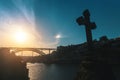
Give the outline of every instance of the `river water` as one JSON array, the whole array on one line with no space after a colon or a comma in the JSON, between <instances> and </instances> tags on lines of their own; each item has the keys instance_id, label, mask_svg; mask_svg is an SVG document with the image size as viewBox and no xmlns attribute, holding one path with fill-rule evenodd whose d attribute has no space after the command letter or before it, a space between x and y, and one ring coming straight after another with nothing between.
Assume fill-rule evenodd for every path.
<instances>
[{"instance_id":1,"label":"river water","mask_svg":"<svg viewBox=\"0 0 120 80\"><path fill-rule=\"evenodd\" d=\"M78 72L79 68L79 65L77 64L50 64L36 63L27 63L27 67L29 70L29 76L30 80L74 80L75 77L77 72Z\"/></svg>"}]
</instances>

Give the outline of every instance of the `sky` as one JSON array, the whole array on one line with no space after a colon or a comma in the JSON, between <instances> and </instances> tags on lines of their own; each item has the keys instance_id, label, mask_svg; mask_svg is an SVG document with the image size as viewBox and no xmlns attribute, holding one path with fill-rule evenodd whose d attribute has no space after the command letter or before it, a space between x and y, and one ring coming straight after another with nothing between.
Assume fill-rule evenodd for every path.
<instances>
[{"instance_id":1,"label":"sky","mask_svg":"<svg viewBox=\"0 0 120 80\"><path fill-rule=\"evenodd\" d=\"M32 47L50 47L65 46L69 45L80 44L86 42L86 36L85 29L84 25L80 26L76 23L76 19L81 16L82 16L82 14L85 9L89 9L91 16L90 15L91 21L91 22L95 22L97 26L96 30L92 30L93 35L93 39L100 39L98 38L105 35L109 38L115 38L120 36L120 1L118 0L0 0L0 37L1 37L0 41L0 45L1 47L6 46L15 47L13 46ZM13 36L18 32L21 31L25 32L27 36L26 35L27 39L26 42L21 43L17 42Z\"/></svg>"}]
</instances>

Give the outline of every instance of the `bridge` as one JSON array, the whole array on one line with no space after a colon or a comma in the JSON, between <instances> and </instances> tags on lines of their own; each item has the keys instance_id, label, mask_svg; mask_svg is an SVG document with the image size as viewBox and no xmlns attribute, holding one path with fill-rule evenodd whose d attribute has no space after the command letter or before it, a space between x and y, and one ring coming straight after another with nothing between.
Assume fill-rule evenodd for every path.
<instances>
[{"instance_id":1,"label":"bridge","mask_svg":"<svg viewBox=\"0 0 120 80\"><path fill-rule=\"evenodd\" d=\"M23 47L0 47L0 50L4 51L6 53L14 53L26 51L30 51L35 52L42 56L43 55L47 55L42 51L46 50L48 51L48 55L49 54L53 51L56 51L56 48L37 48Z\"/></svg>"}]
</instances>

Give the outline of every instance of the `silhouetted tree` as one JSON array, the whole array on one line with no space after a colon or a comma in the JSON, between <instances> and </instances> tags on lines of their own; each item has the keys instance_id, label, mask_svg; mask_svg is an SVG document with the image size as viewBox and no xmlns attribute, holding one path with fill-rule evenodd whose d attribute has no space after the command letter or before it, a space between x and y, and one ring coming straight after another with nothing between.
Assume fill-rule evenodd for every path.
<instances>
[{"instance_id":1,"label":"silhouetted tree","mask_svg":"<svg viewBox=\"0 0 120 80\"><path fill-rule=\"evenodd\" d=\"M107 36L102 36L101 38L100 36L100 41L108 41L108 40Z\"/></svg>"}]
</instances>

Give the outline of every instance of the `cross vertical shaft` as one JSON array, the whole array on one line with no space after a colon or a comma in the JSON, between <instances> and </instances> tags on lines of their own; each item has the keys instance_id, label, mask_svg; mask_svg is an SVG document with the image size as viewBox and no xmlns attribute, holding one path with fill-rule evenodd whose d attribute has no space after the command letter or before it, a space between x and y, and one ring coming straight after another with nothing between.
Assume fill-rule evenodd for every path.
<instances>
[{"instance_id":1,"label":"cross vertical shaft","mask_svg":"<svg viewBox=\"0 0 120 80\"><path fill-rule=\"evenodd\" d=\"M80 25L85 25L86 35L88 47L88 49L92 49L93 46L92 41L92 34L91 30L96 28L96 24L94 22L90 22L90 14L88 10L86 10L83 12L83 16L82 16L78 18L77 18L76 22Z\"/></svg>"}]
</instances>

